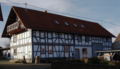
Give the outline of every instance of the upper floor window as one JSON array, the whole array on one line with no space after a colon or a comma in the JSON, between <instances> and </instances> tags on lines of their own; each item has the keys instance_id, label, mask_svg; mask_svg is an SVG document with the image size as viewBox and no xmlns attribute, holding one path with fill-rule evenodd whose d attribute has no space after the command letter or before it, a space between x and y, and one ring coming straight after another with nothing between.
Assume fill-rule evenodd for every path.
<instances>
[{"instance_id":1,"label":"upper floor window","mask_svg":"<svg viewBox=\"0 0 120 69\"><path fill-rule=\"evenodd\" d=\"M88 42L89 42L89 37L87 36L85 36L85 41Z\"/></svg>"},{"instance_id":2,"label":"upper floor window","mask_svg":"<svg viewBox=\"0 0 120 69\"><path fill-rule=\"evenodd\" d=\"M79 34L78 39L79 42L82 41L82 35L81 37Z\"/></svg>"},{"instance_id":3,"label":"upper floor window","mask_svg":"<svg viewBox=\"0 0 120 69\"><path fill-rule=\"evenodd\" d=\"M41 32L41 38L42 38L46 37L44 36L44 32Z\"/></svg>"},{"instance_id":4,"label":"upper floor window","mask_svg":"<svg viewBox=\"0 0 120 69\"><path fill-rule=\"evenodd\" d=\"M48 38L52 38L52 33L49 32L48 34Z\"/></svg>"},{"instance_id":5,"label":"upper floor window","mask_svg":"<svg viewBox=\"0 0 120 69\"><path fill-rule=\"evenodd\" d=\"M87 55L87 48L83 48L82 50L82 54L85 55Z\"/></svg>"},{"instance_id":6,"label":"upper floor window","mask_svg":"<svg viewBox=\"0 0 120 69\"><path fill-rule=\"evenodd\" d=\"M68 39L68 35L66 33L65 35L65 39Z\"/></svg>"},{"instance_id":7,"label":"upper floor window","mask_svg":"<svg viewBox=\"0 0 120 69\"><path fill-rule=\"evenodd\" d=\"M106 41L109 41L109 38L106 38Z\"/></svg>"},{"instance_id":8,"label":"upper floor window","mask_svg":"<svg viewBox=\"0 0 120 69\"><path fill-rule=\"evenodd\" d=\"M14 43L17 42L17 36L15 34L13 37L13 41Z\"/></svg>"},{"instance_id":9,"label":"upper floor window","mask_svg":"<svg viewBox=\"0 0 120 69\"><path fill-rule=\"evenodd\" d=\"M45 53L46 50L44 49L46 49L45 46L46 45L41 45L41 53Z\"/></svg>"},{"instance_id":10,"label":"upper floor window","mask_svg":"<svg viewBox=\"0 0 120 69\"><path fill-rule=\"evenodd\" d=\"M55 37L58 37L58 33L55 33Z\"/></svg>"}]
</instances>

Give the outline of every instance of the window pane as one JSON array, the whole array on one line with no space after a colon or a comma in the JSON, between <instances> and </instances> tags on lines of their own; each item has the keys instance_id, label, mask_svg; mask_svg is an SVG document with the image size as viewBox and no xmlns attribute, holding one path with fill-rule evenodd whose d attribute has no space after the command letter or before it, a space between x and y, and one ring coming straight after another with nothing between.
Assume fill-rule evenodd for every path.
<instances>
[{"instance_id":1,"label":"window pane","mask_svg":"<svg viewBox=\"0 0 120 69\"><path fill-rule=\"evenodd\" d=\"M44 32L41 32L41 38L44 38Z\"/></svg>"},{"instance_id":2,"label":"window pane","mask_svg":"<svg viewBox=\"0 0 120 69\"><path fill-rule=\"evenodd\" d=\"M14 49L14 53L16 56L17 52L17 49Z\"/></svg>"},{"instance_id":3,"label":"window pane","mask_svg":"<svg viewBox=\"0 0 120 69\"><path fill-rule=\"evenodd\" d=\"M51 35L51 33L48 33L48 38L52 38Z\"/></svg>"},{"instance_id":4,"label":"window pane","mask_svg":"<svg viewBox=\"0 0 120 69\"><path fill-rule=\"evenodd\" d=\"M65 46L65 52L66 52L70 51L68 50L68 46Z\"/></svg>"},{"instance_id":5,"label":"window pane","mask_svg":"<svg viewBox=\"0 0 120 69\"><path fill-rule=\"evenodd\" d=\"M89 42L89 37L87 35L85 38L86 43L87 42Z\"/></svg>"},{"instance_id":6,"label":"window pane","mask_svg":"<svg viewBox=\"0 0 120 69\"><path fill-rule=\"evenodd\" d=\"M53 46L49 46L49 53L52 53L53 52L52 47Z\"/></svg>"},{"instance_id":7,"label":"window pane","mask_svg":"<svg viewBox=\"0 0 120 69\"><path fill-rule=\"evenodd\" d=\"M45 53L45 46L41 46L41 53Z\"/></svg>"},{"instance_id":8,"label":"window pane","mask_svg":"<svg viewBox=\"0 0 120 69\"><path fill-rule=\"evenodd\" d=\"M68 37L66 33L65 35L65 39L68 39Z\"/></svg>"},{"instance_id":9,"label":"window pane","mask_svg":"<svg viewBox=\"0 0 120 69\"><path fill-rule=\"evenodd\" d=\"M79 41L81 41L81 37L79 35L78 40Z\"/></svg>"}]
</instances>

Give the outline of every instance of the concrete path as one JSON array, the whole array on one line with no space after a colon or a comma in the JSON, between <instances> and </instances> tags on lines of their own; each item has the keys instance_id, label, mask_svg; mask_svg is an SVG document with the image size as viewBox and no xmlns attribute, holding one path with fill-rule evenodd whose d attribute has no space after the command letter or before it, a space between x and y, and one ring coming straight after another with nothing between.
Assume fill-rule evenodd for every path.
<instances>
[{"instance_id":1,"label":"concrete path","mask_svg":"<svg viewBox=\"0 0 120 69\"><path fill-rule=\"evenodd\" d=\"M32 64L29 63L29 64L15 63L11 63L8 61L0 61L0 69L52 69L50 68L51 64L46 63Z\"/></svg>"}]
</instances>

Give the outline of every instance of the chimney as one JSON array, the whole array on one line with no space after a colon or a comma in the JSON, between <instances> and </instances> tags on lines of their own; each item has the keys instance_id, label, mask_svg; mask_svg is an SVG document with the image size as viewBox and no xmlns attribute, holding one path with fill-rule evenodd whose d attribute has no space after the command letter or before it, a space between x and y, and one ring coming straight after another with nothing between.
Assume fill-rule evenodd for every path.
<instances>
[{"instance_id":1,"label":"chimney","mask_svg":"<svg viewBox=\"0 0 120 69\"><path fill-rule=\"evenodd\" d=\"M47 13L47 10L44 10L45 13Z\"/></svg>"}]
</instances>

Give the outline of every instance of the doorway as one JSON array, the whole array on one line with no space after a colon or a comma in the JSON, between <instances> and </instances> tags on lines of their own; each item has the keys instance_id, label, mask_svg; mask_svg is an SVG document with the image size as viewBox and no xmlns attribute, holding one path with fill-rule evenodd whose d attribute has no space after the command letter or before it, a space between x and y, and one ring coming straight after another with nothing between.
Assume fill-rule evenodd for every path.
<instances>
[{"instance_id":1,"label":"doorway","mask_svg":"<svg viewBox=\"0 0 120 69\"><path fill-rule=\"evenodd\" d=\"M81 58L80 57L79 49L75 49L75 58L77 59Z\"/></svg>"}]
</instances>

